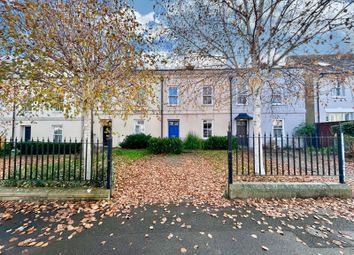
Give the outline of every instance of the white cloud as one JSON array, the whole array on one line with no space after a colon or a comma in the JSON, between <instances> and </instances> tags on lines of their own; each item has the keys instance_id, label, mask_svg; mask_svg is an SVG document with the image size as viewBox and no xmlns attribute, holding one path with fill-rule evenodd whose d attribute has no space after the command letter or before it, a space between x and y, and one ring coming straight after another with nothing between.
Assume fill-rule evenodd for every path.
<instances>
[{"instance_id":1,"label":"white cloud","mask_svg":"<svg viewBox=\"0 0 354 255\"><path fill-rule=\"evenodd\" d=\"M148 14L143 15L136 11L134 11L138 22L142 25L144 26L148 24L150 22L155 20L154 16L154 12L146 13Z\"/></svg>"}]
</instances>

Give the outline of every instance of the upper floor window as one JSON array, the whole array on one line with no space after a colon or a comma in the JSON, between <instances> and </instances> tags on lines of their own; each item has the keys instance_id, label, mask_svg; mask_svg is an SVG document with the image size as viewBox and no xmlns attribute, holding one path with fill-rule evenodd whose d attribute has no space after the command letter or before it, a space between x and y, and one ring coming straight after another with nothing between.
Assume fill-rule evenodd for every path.
<instances>
[{"instance_id":1,"label":"upper floor window","mask_svg":"<svg viewBox=\"0 0 354 255\"><path fill-rule=\"evenodd\" d=\"M213 124L211 120L203 120L203 138L208 138L212 136L213 134Z\"/></svg>"},{"instance_id":2,"label":"upper floor window","mask_svg":"<svg viewBox=\"0 0 354 255\"><path fill-rule=\"evenodd\" d=\"M135 120L134 123L134 133L137 134L145 133L145 125L144 120Z\"/></svg>"},{"instance_id":3,"label":"upper floor window","mask_svg":"<svg viewBox=\"0 0 354 255\"><path fill-rule=\"evenodd\" d=\"M345 95L345 90L343 85L338 81L335 87L331 89L333 90L331 92L332 96L333 97L344 97Z\"/></svg>"},{"instance_id":4,"label":"upper floor window","mask_svg":"<svg viewBox=\"0 0 354 255\"><path fill-rule=\"evenodd\" d=\"M274 119L272 122L273 136L277 138L282 136L284 131L284 123L282 119Z\"/></svg>"},{"instance_id":5,"label":"upper floor window","mask_svg":"<svg viewBox=\"0 0 354 255\"><path fill-rule=\"evenodd\" d=\"M56 125L58 126L53 126L53 142L58 142L56 143L62 142L63 136L63 130L61 125Z\"/></svg>"},{"instance_id":6,"label":"upper floor window","mask_svg":"<svg viewBox=\"0 0 354 255\"><path fill-rule=\"evenodd\" d=\"M246 105L247 103L247 91L243 90L245 91L238 91L236 97L236 103L239 105Z\"/></svg>"},{"instance_id":7,"label":"upper floor window","mask_svg":"<svg viewBox=\"0 0 354 255\"><path fill-rule=\"evenodd\" d=\"M178 88L176 87L169 87L168 90L168 104L171 105L177 105L178 103Z\"/></svg>"},{"instance_id":8,"label":"upper floor window","mask_svg":"<svg viewBox=\"0 0 354 255\"><path fill-rule=\"evenodd\" d=\"M213 103L213 87L209 86L205 86L204 88L203 86L203 104L206 105L212 105Z\"/></svg>"},{"instance_id":9,"label":"upper floor window","mask_svg":"<svg viewBox=\"0 0 354 255\"><path fill-rule=\"evenodd\" d=\"M279 88L278 89L274 89L272 95L271 101L272 105L279 105L283 104L283 89Z\"/></svg>"}]
</instances>

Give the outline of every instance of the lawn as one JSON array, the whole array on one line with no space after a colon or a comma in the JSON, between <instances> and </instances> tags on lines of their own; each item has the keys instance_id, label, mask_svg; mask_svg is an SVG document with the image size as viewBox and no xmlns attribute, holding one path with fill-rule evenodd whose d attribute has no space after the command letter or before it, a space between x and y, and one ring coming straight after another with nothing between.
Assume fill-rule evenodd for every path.
<instances>
[{"instance_id":1,"label":"lawn","mask_svg":"<svg viewBox=\"0 0 354 255\"><path fill-rule=\"evenodd\" d=\"M117 149L113 151L113 155L116 156L126 157L127 158L132 160L136 160L149 155L150 154L147 150L141 149L142 150L132 149Z\"/></svg>"}]
</instances>

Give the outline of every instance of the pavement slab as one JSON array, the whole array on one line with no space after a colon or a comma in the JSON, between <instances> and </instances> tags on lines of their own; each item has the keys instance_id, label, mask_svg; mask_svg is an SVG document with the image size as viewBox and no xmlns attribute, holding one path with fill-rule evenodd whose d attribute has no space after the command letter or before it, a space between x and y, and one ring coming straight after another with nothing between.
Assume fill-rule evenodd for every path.
<instances>
[{"instance_id":1,"label":"pavement slab","mask_svg":"<svg viewBox=\"0 0 354 255\"><path fill-rule=\"evenodd\" d=\"M156 205L142 206L137 207L128 214L119 214L114 217L105 218L100 225L96 223L92 228L82 232L69 239L67 233L62 233L63 240L50 243L47 247L21 247L13 246L4 250L2 254L86 254L214 254L334 254L343 254L354 255L353 234L354 224L343 219L318 219L312 216L303 219L293 220L286 218L275 218L265 216L251 207L227 207L222 209L206 206L196 206L188 204L160 206ZM22 214L17 216L1 225L0 238L0 243L8 242L9 234L5 229L17 227L25 218ZM323 235L315 235L313 231L307 231L308 228L317 230ZM35 224L36 220L32 219L37 229L44 226ZM26 218L31 218L29 214Z\"/></svg>"}]
</instances>

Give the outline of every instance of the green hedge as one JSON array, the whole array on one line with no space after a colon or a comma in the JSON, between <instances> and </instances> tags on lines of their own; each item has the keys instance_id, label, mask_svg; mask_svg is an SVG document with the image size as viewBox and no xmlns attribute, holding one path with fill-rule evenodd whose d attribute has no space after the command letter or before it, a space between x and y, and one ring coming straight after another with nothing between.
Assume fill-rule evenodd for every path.
<instances>
[{"instance_id":1,"label":"green hedge","mask_svg":"<svg viewBox=\"0 0 354 255\"><path fill-rule=\"evenodd\" d=\"M134 135L130 135L126 136L124 140L120 143L120 147L126 149L144 149L148 147L149 141L151 138L151 136L150 135L140 134L132 134Z\"/></svg>"},{"instance_id":2,"label":"green hedge","mask_svg":"<svg viewBox=\"0 0 354 255\"><path fill-rule=\"evenodd\" d=\"M307 124L303 123L295 129L295 134L298 136L311 136L315 134L316 128L315 124Z\"/></svg>"},{"instance_id":3,"label":"green hedge","mask_svg":"<svg viewBox=\"0 0 354 255\"><path fill-rule=\"evenodd\" d=\"M350 121L346 122L342 124L342 128L343 132L345 135L354 136L354 121ZM337 125L333 126L332 127L332 131L333 133L337 133L338 131L339 126Z\"/></svg>"},{"instance_id":4,"label":"green hedge","mask_svg":"<svg viewBox=\"0 0 354 255\"><path fill-rule=\"evenodd\" d=\"M213 137L209 137L206 141L205 139L203 148L206 150L227 150L228 148L228 137L226 136L211 136ZM235 149L236 147L236 139L237 138L233 137L232 142L232 148Z\"/></svg>"},{"instance_id":5,"label":"green hedge","mask_svg":"<svg viewBox=\"0 0 354 255\"><path fill-rule=\"evenodd\" d=\"M183 143L181 139L177 138L151 138L149 141L148 148L149 152L150 152L154 154L178 154L182 153L183 149Z\"/></svg>"},{"instance_id":6,"label":"green hedge","mask_svg":"<svg viewBox=\"0 0 354 255\"><path fill-rule=\"evenodd\" d=\"M8 155L11 151L12 144L9 142L10 143L6 142L6 144L2 143L1 142L0 151L0 156L4 155Z\"/></svg>"},{"instance_id":7,"label":"green hedge","mask_svg":"<svg viewBox=\"0 0 354 255\"><path fill-rule=\"evenodd\" d=\"M63 154L65 150L65 154L73 153L75 152L75 148L76 146L76 151L77 153L81 152L81 147L82 149L81 143L65 143L41 142L33 141L29 141L31 142L22 142L17 143L16 149L21 150L21 154L28 154L26 155L35 154L48 154L46 153L52 154L54 149L54 154Z\"/></svg>"},{"instance_id":8,"label":"green hedge","mask_svg":"<svg viewBox=\"0 0 354 255\"><path fill-rule=\"evenodd\" d=\"M203 149L204 142L205 141L196 135L191 133L189 133L185 139L183 143L183 145L184 149L191 150L198 150Z\"/></svg>"}]
</instances>

